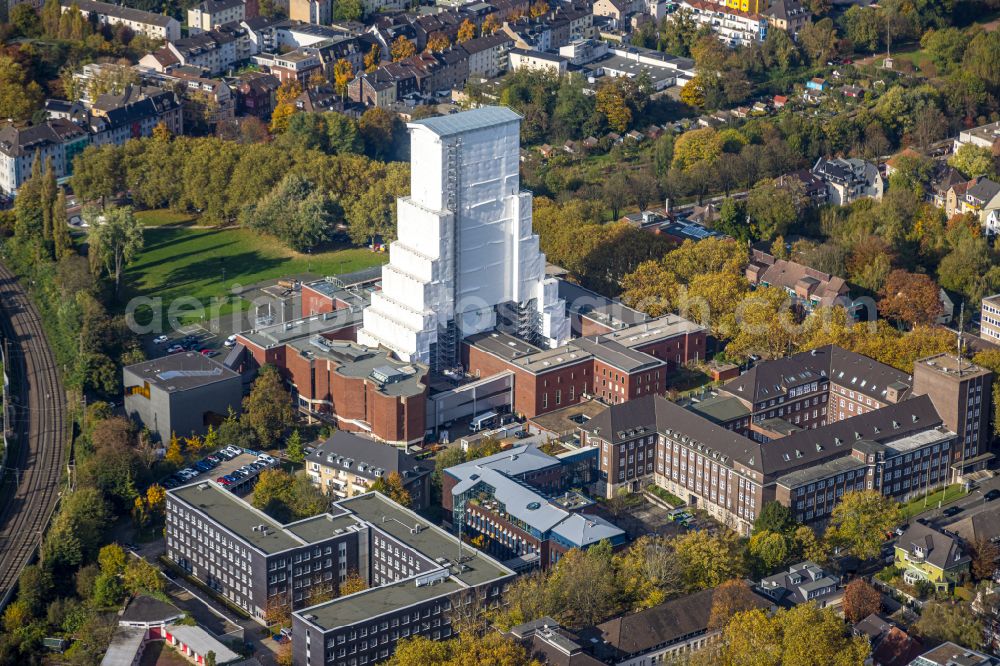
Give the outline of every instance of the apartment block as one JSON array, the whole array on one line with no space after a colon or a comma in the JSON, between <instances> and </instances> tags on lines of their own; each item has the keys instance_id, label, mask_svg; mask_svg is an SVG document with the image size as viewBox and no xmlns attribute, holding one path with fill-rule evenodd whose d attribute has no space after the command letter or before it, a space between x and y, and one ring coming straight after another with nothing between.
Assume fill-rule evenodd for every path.
<instances>
[{"instance_id":1,"label":"apartment block","mask_svg":"<svg viewBox=\"0 0 1000 666\"><path fill-rule=\"evenodd\" d=\"M85 18L95 17L96 23L110 25L124 25L136 32L152 38L170 42L179 39L181 35L180 23L172 17L113 4L91 0L62 0L61 5L62 12L68 11L76 5Z\"/></svg>"},{"instance_id":2,"label":"apartment block","mask_svg":"<svg viewBox=\"0 0 1000 666\"><path fill-rule=\"evenodd\" d=\"M305 466L310 479L326 493L339 499L343 499L365 493L373 483L394 473L400 476L403 486L410 495L412 508L419 510L428 508L430 497L430 475L433 465L428 465L396 447L344 431L338 430L306 457Z\"/></svg>"},{"instance_id":3,"label":"apartment block","mask_svg":"<svg viewBox=\"0 0 1000 666\"><path fill-rule=\"evenodd\" d=\"M202 2L187 10L187 20L189 28L189 34L193 35L210 30L227 23L243 21L246 17L246 5L244 0L203 0Z\"/></svg>"}]
</instances>

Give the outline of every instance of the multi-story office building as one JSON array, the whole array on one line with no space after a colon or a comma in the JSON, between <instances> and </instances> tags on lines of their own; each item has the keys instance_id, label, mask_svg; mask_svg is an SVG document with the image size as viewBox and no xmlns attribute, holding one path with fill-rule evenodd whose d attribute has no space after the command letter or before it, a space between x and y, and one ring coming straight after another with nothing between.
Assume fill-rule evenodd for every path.
<instances>
[{"instance_id":1,"label":"multi-story office building","mask_svg":"<svg viewBox=\"0 0 1000 666\"><path fill-rule=\"evenodd\" d=\"M455 530L470 537L483 539L482 548L515 569L552 566L571 548L585 549L607 539L615 547L628 541L625 531L587 510L594 506L594 501L568 488L586 485L593 479L594 449L586 450L559 458L543 453L535 444L528 444L446 469L443 474L443 507L452 513L452 523Z\"/></svg>"},{"instance_id":2,"label":"multi-story office building","mask_svg":"<svg viewBox=\"0 0 1000 666\"><path fill-rule=\"evenodd\" d=\"M1000 345L1000 293L983 299L981 306L980 338L995 345Z\"/></svg>"},{"instance_id":3,"label":"multi-story office building","mask_svg":"<svg viewBox=\"0 0 1000 666\"><path fill-rule=\"evenodd\" d=\"M431 640L446 639L454 633L454 620L498 606L505 590L515 575L512 570L479 551L463 546L460 540L378 494L371 493L339 502L334 506L366 524L369 589L294 612L292 617L294 662L302 666L362 666L389 658L399 640L421 635Z\"/></svg>"},{"instance_id":4,"label":"multi-story office building","mask_svg":"<svg viewBox=\"0 0 1000 666\"><path fill-rule=\"evenodd\" d=\"M985 466L990 457L987 432L992 374L946 354L917 361L912 378L872 360L834 347L826 347L778 361L763 363L721 389L719 395L686 409L659 396L648 396L610 407L581 427L586 442L599 447L599 470L609 496L620 488L635 490L652 481L742 531L749 530L764 503L776 500L794 509L797 520L811 522L827 519L839 497L851 490L876 489L886 495L902 499L916 496Z\"/></svg>"},{"instance_id":5,"label":"multi-story office building","mask_svg":"<svg viewBox=\"0 0 1000 666\"><path fill-rule=\"evenodd\" d=\"M366 345L387 347L404 360L417 361L442 370L458 365L460 340L470 335L499 328L551 348L565 343L571 335L564 302L558 298L556 280L545 278L545 262L531 225L531 194L519 189L519 116L505 107L484 107L472 111L410 123L412 164L410 196L398 201L398 239L390 245L390 263L383 268L382 292L373 293L358 340Z\"/></svg>"},{"instance_id":6,"label":"multi-story office building","mask_svg":"<svg viewBox=\"0 0 1000 666\"><path fill-rule=\"evenodd\" d=\"M427 508L430 497L429 479L432 466L426 464L398 448L344 431L338 430L306 457L305 464L308 475L324 492L337 498L342 499L367 492L371 484L394 473L399 474L404 488L409 492L411 500L410 506L417 510Z\"/></svg>"},{"instance_id":7,"label":"multi-story office building","mask_svg":"<svg viewBox=\"0 0 1000 666\"><path fill-rule=\"evenodd\" d=\"M293 610L293 649L296 664L367 664L389 657L399 639L417 635L440 640L451 635L454 610L484 610L499 603L502 592L515 572L476 550L462 546L461 541L376 492L336 502L330 512L283 525L210 480L169 490L166 504L167 557L262 623L278 608ZM366 590L315 605L310 602L335 594L339 584L355 573L368 585Z\"/></svg>"}]
</instances>

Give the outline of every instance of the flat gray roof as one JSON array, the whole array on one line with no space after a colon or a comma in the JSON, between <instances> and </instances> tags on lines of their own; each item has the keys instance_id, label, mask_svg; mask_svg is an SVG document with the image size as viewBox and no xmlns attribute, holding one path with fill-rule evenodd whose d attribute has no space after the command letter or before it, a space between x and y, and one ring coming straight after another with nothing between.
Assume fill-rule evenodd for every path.
<instances>
[{"instance_id":1,"label":"flat gray roof","mask_svg":"<svg viewBox=\"0 0 1000 666\"><path fill-rule=\"evenodd\" d=\"M342 308L328 313L324 313L240 332L239 335L258 347L269 348L286 344L294 341L360 324L362 320L362 307L352 308Z\"/></svg>"},{"instance_id":2,"label":"flat gray roof","mask_svg":"<svg viewBox=\"0 0 1000 666\"><path fill-rule=\"evenodd\" d=\"M187 390L229 379L239 379L240 375L216 361L198 352L181 352L128 366L123 370L140 378L151 385L168 392Z\"/></svg>"},{"instance_id":3,"label":"flat gray roof","mask_svg":"<svg viewBox=\"0 0 1000 666\"><path fill-rule=\"evenodd\" d=\"M444 137L487 128L511 122L520 121L522 117L507 107L497 106L486 106L452 115L428 118L408 123L409 128L425 127L439 136Z\"/></svg>"},{"instance_id":4,"label":"flat gray roof","mask_svg":"<svg viewBox=\"0 0 1000 666\"><path fill-rule=\"evenodd\" d=\"M718 394L690 405L689 409L717 422L727 422L734 419L748 417L751 412L742 401L735 397L723 394Z\"/></svg>"},{"instance_id":5,"label":"flat gray roof","mask_svg":"<svg viewBox=\"0 0 1000 666\"><path fill-rule=\"evenodd\" d=\"M359 524L350 514L345 513L340 515L322 514L285 525L287 530L307 543L317 542L332 537L340 531L345 531Z\"/></svg>"},{"instance_id":6,"label":"flat gray roof","mask_svg":"<svg viewBox=\"0 0 1000 666\"><path fill-rule=\"evenodd\" d=\"M852 470L862 469L866 467L865 463L849 455L845 455L822 464L816 465L781 476L777 480L778 484L787 487L792 488L821 479Z\"/></svg>"},{"instance_id":7,"label":"flat gray roof","mask_svg":"<svg viewBox=\"0 0 1000 666\"><path fill-rule=\"evenodd\" d=\"M417 586L412 579L370 589L296 612L301 617L311 616L309 621L318 626L324 631L344 626L348 626L367 619L394 612L415 604L438 597L455 593L467 588L452 578L448 578L431 585Z\"/></svg>"},{"instance_id":8,"label":"flat gray roof","mask_svg":"<svg viewBox=\"0 0 1000 666\"><path fill-rule=\"evenodd\" d=\"M458 556L460 542L456 537L425 520L418 515L388 500L378 493L369 493L344 500L337 504L423 554L432 560L443 557L454 561ZM507 574L509 570L471 547L462 546L463 557L475 555L472 561L466 562L469 571L453 572L453 576L466 585L474 586ZM419 523L421 530L415 534L410 529Z\"/></svg>"},{"instance_id":9,"label":"flat gray roof","mask_svg":"<svg viewBox=\"0 0 1000 666\"><path fill-rule=\"evenodd\" d=\"M292 548L305 545L309 542L284 528L281 524L221 487L213 481L201 481L174 489L168 490L168 495L172 495L209 516L213 520L268 555ZM266 531L254 530L261 525L265 525Z\"/></svg>"}]
</instances>

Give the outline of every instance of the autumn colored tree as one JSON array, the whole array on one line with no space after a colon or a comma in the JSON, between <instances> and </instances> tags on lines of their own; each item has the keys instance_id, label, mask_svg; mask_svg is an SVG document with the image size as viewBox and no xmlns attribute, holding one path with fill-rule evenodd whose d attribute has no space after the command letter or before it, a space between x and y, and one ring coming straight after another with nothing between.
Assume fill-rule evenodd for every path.
<instances>
[{"instance_id":1,"label":"autumn colored tree","mask_svg":"<svg viewBox=\"0 0 1000 666\"><path fill-rule=\"evenodd\" d=\"M548 13L549 9L548 3L543 0L536 0L529 8L529 16L532 18L538 18Z\"/></svg>"},{"instance_id":2,"label":"autumn colored tree","mask_svg":"<svg viewBox=\"0 0 1000 666\"><path fill-rule=\"evenodd\" d=\"M939 296L940 289L931 277L925 274L911 273L900 269L890 272L880 293L881 298L878 303L878 310L882 316L904 322L912 326L920 324L933 325L942 312L942 306Z\"/></svg>"},{"instance_id":3,"label":"autumn colored tree","mask_svg":"<svg viewBox=\"0 0 1000 666\"><path fill-rule=\"evenodd\" d=\"M973 577L978 580L991 580L997 569L997 563L1000 558L1000 545L997 544L987 539L980 537L973 542L971 550L972 562L971 567Z\"/></svg>"},{"instance_id":4,"label":"autumn colored tree","mask_svg":"<svg viewBox=\"0 0 1000 666\"><path fill-rule=\"evenodd\" d=\"M348 85L354 75L353 68L350 62L342 58L335 62L333 69L334 83L334 89L342 98L346 97Z\"/></svg>"},{"instance_id":5,"label":"autumn colored tree","mask_svg":"<svg viewBox=\"0 0 1000 666\"><path fill-rule=\"evenodd\" d=\"M412 41L400 34L391 44L390 53L393 61L396 62L409 58L416 54L416 48Z\"/></svg>"},{"instance_id":6,"label":"autumn colored tree","mask_svg":"<svg viewBox=\"0 0 1000 666\"><path fill-rule=\"evenodd\" d=\"M463 43L475 38L476 34L476 26L470 19L466 18L460 25L457 34L457 43Z\"/></svg>"},{"instance_id":7,"label":"autumn colored tree","mask_svg":"<svg viewBox=\"0 0 1000 666\"><path fill-rule=\"evenodd\" d=\"M174 466L178 467L182 465L184 461L184 457L179 438L173 433L165 454L165 461Z\"/></svg>"},{"instance_id":8,"label":"autumn colored tree","mask_svg":"<svg viewBox=\"0 0 1000 666\"><path fill-rule=\"evenodd\" d=\"M610 127L620 133L625 132L632 121L632 113L627 104L621 89L613 79L607 79L598 89L596 95L596 110L605 117Z\"/></svg>"},{"instance_id":9,"label":"autumn colored tree","mask_svg":"<svg viewBox=\"0 0 1000 666\"><path fill-rule=\"evenodd\" d=\"M845 493L833 510L827 536L836 543L846 546L854 555L862 559L871 559L878 555L886 534L902 522L902 511L898 503L875 490L864 490Z\"/></svg>"},{"instance_id":10,"label":"autumn colored tree","mask_svg":"<svg viewBox=\"0 0 1000 666\"><path fill-rule=\"evenodd\" d=\"M484 20L481 26L481 35L485 36L494 34L501 26L501 23L498 16L494 13L488 15Z\"/></svg>"},{"instance_id":11,"label":"autumn colored tree","mask_svg":"<svg viewBox=\"0 0 1000 666\"><path fill-rule=\"evenodd\" d=\"M751 537L748 546L748 552L755 560L762 573L770 573L786 562L793 551L791 540L784 533L766 530L754 533Z\"/></svg>"},{"instance_id":12,"label":"autumn colored tree","mask_svg":"<svg viewBox=\"0 0 1000 666\"><path fill-rule=\"evenodd\" d=\"M430 52L441 52L447 49L451 45L448 37L442 31L433 31L428 37L426 45L426 50Z\"/></svg>"},{"instance_id":13,"label":"autumn colored tree","mask_svg":"<svg viewBox=\"0 0 1000 666\"><path fill-rule=\"evenodd\" d=\"M378 44L373 44L369 52L364 55L364 64L365 72L368 73L375 71L379 66L381 59L381 50Z\"/></svg>"},{"instance_id":14,"label":"autumn colored tree","mask_svg":"<svg viewBox=\"0 0 1000 666\"><path fill-rule=\"evenodd\" d=\"M757 598L745 581L738 579L733 579L723 583L714 590L712 597L712 603L708 626L708 630L723 629L736 614L752 610L760 606Z\"/></svg>"},{"instance_id":15,"label":"autumn colored tree","mask_svg":"<svg viewBox=\"0 0 1000 666\"><path fill-rule=\"evenodd\" d=\"M164 122L160 121L153 129L152 135L155 140L163 142L167 142L172 138L172 134Z\"/></svg>"},{"instance_id":16,"label":"autumn colored tree","mask_svg":"<svg viewBox=\"0 0 1000 666\"><path fill-rule=\"evenodd\" d=\"M381 477L371 484L370 490L378 492L388 497L397 503L405 507L409 506L411 502L411 495L404 485L402 476L397 472L392 472L386 476Z\"/></svg>"},{"instance_id":17,"label":"autumn colored tree","mask_svg":"<svg viewBox=\"0 0 1000 666\"><path fill-rule=\"evenodd\" d=\"M704 84L699 74L689 80L682 88L680 94L680 100L687 105L697 109L704 107L706 101L705 97Z\"/></svg>"},{"instance_id":18,"label":"autumn colored tree","mask_svg":"<svg viewBox=\"0 0 1000 666\"><path fill-rule=\"evenodd\" d=\"M340 596L344 596L365 590L368 587L366 582L361 578L357 571L352 570L345 579L344 581L339 584L338 590Z\"/></svg>"},{"instance_id":19,"label":"autumn colored tree","mask_svg":"<svg viewBox=\"0 0 1000 666\"><path fill-rule=\"evenodd\" d=\"M862 578L857 578L845 587L843 599L843 609L845 617L850 623L855 624L872 614L880 612L881 608L881 593Z\"/></svg>"},{"instance_id":20,"label":"autumn colored tree","mask_svg":"<svg viewBox=\"0 0 1000 666\"><path fill-rule=\"evenodd\" d=\"M741 546L738 536L730 530L722 530L714 534L710 534L706 531L694 531L677 538L674 542L686 587L690 591L712 588L745 573Z\"/></svg>"},{"instance_id":21,"label":"autumn colored tree","mask_svg":"<svg viewBox=\"0 0 1000 666\"><path fill-rule=\"evenodd\" d=\"M295 102L302 93L301 86L297 79L293 78L285 81L278 89L276 95L275 107L272 113L270 131L274 133L281 133L287 129L289 119L296 113L297 109Z\"/></svg>"},{"instance_id":22,"label":"autumn colored tree","mask_svg":"<svg viewBox=\"0 0 1000 666\"><path fill-rule=\"evenodd\" d=\"M944 642L949 641L978 650L983 642L983 624L967 603L942 601L940 602L931 602L925 605L914 628L920 636L934 642Z\"/></svg>"}]
</instances>

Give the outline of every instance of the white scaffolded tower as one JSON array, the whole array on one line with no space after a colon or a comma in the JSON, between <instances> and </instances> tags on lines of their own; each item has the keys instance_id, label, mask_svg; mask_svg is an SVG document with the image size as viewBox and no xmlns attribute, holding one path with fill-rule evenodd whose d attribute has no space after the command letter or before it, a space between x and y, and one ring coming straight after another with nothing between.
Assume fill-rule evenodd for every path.
<instances>
[{"instance_id":1,"label":"white scaffolded tower","mask_svg":"<svg viewBox=\"0 0 1000 666\"><path fill-rule=\"evenodd\" d=\"M418 361L440 371L456 365L461 339L473 333L499 329L543 346L556 347L568 341L571 329L554 279L545 279L545 259L532 228L532 194L519 190L519 115L505 107L485 107L462 113L408 123L411 136L411 195L398 200L398 239L390 244L390 261L382 270L382 290L373 294L370 306L363 312L363 327L358 334L358 342L371 346L385 346L405 361Z\"/></svg>"}]
</instances>

